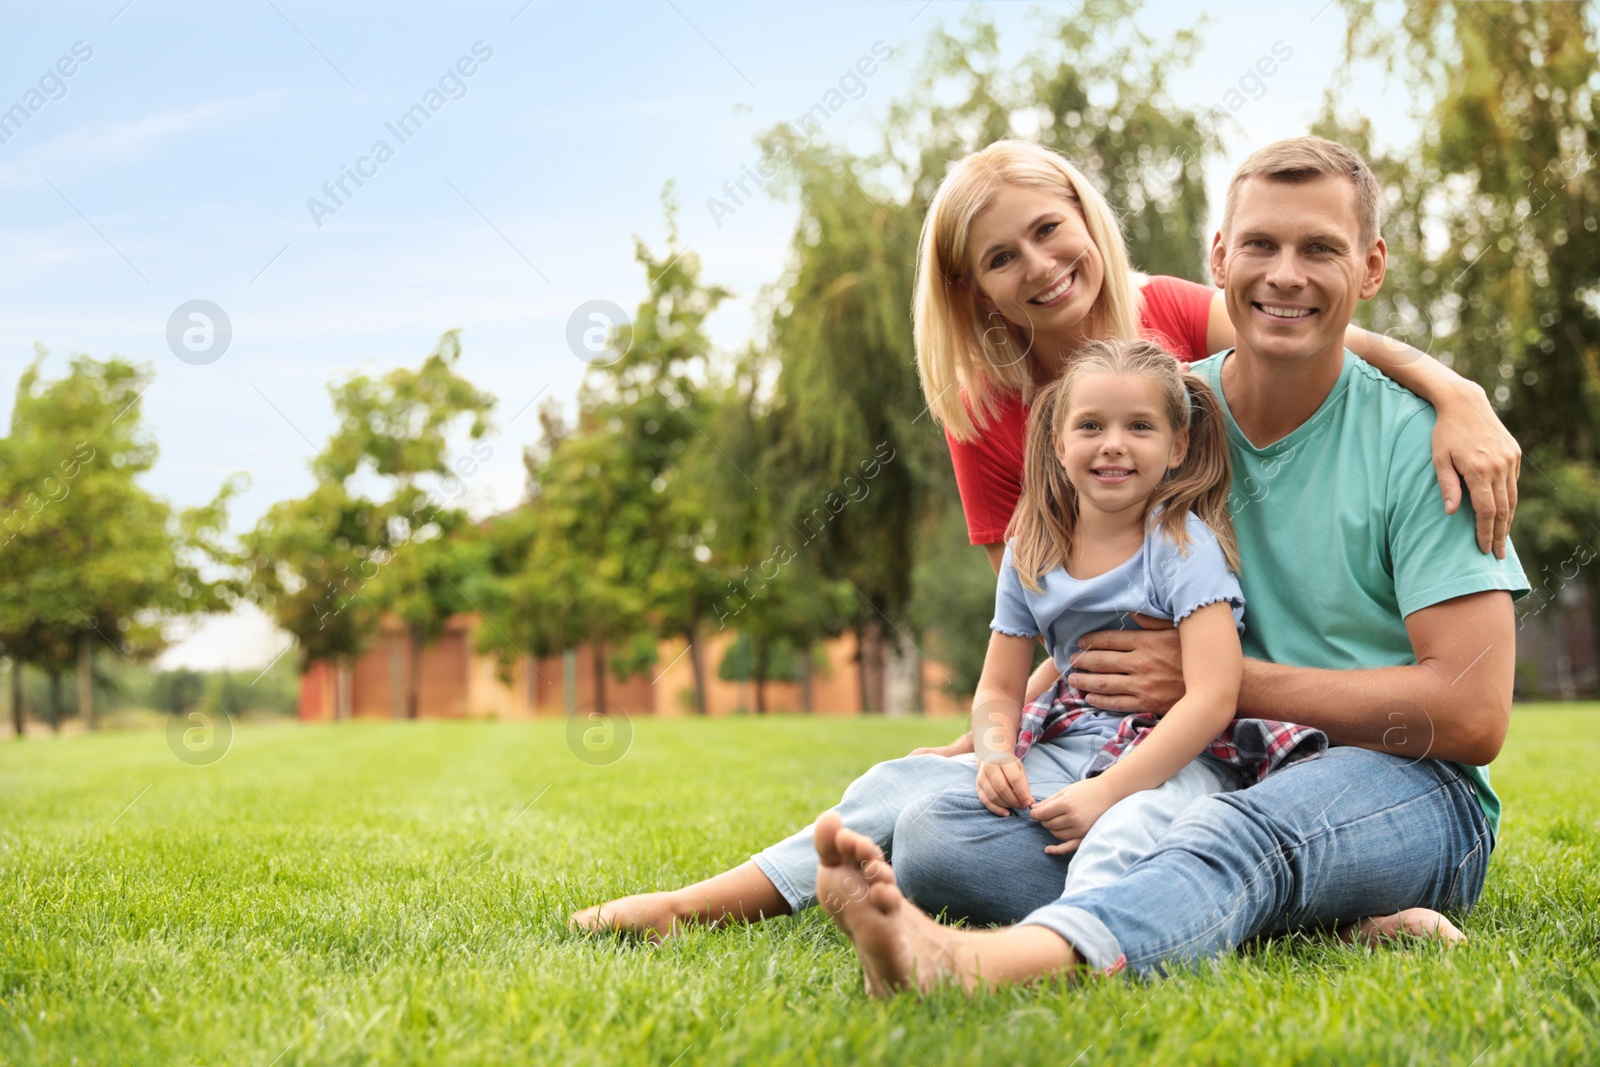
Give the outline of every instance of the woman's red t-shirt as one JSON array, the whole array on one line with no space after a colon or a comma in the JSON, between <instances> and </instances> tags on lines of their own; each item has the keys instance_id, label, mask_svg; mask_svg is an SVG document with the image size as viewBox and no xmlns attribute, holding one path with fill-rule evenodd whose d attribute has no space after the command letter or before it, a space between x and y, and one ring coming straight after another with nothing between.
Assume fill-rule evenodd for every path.
<instances>
[{"instance_id":1,"label":"woman's red t-shirt","mask_svg":"<svg viewBox=\"0 0 1600 1067\"><path fill-rule=\"evenodd\" d=\"M999 396L995 414L973 442L959 442L946 434L972 544L1000 543L1021 494L1025 436L1028 410L1017 393ZM1206 340L1210 308L1217 289L1171 277L1151 276L1142 290L1140 322L1142 335L1163 345L1183 362L1193 362L1208 355Z\"/></svg>"}]
</instances>

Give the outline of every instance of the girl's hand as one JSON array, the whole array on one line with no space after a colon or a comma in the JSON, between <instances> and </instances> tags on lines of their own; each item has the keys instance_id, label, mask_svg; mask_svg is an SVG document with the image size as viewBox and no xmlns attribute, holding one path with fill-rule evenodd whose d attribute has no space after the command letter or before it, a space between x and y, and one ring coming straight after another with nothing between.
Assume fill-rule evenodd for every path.
<instances>
[{"instance_id":1,"label":"girl's hand","mask_svg":"<svg viewBox=\"0 0 1600 1067\"><path fill-rule=\"evenodd\" d=\"M1517 486L1522 449L1499 420L1481 387L1465 382L1458 391L1458 399L1438 408L1432 442L1434 467L1448 513L1453 514L1461 504L1464 480L1476 514L1479 550L1504 559L1506 541L1518 499Z\"/></svg>"},{"instance_id":2,"label":"girl's hand","mask_svg":"<svg viewBox=\"0 0 1600 1067\"><path fill-rule=\"evenodd\" d=\"M977 777L977 792L985 807L995 814L1004 817L1012 814L1012 809L1030 808L1034 803L1021 761L1012 756L992 762L980 762Z\"/></svg>"},{"instance_id":3,"label":"girl's hand","mask_svg":"<svg viewBox=\"0 0 1600 1067\"><path fill-rule=\"evenodd\" d=\"M1045 847L1045 853L1054 855L1075 852L1090 829L1106 811L1120 799L1102 784L1102 779L1096 778L1073 783L1045 800L1031 806L1030 816L1051 832L1061 842Z\"/></svg>"}]
</instances>

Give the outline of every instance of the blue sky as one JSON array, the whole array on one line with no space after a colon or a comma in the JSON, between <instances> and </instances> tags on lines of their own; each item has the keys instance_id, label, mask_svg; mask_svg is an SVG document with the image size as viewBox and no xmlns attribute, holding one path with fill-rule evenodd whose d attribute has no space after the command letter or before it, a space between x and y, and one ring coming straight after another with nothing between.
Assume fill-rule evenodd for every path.
<instances>
[{"instance_id":1,"label":"blue sky","mask_svg":"<svg viewBox=\"0 0 1600 1067\"><path fill-rule=\"evenodd\" d=\"M817 105L874 46L893 52L829 120L822 137L864 149L891 100L903 96L932 28L956 23L969 5L919 0L757 4L678 0L619 3L310 3L305 0L248 0L231 4L109 0L100 3L0 4L0 113L0 171L0 417L8 419L17 377L39 343L51 351L46 373L61 374L68 353L119 354L155 368L143 407L162 448L148 486L180 506L205 501L231 472L248 471L253 485L235 507L234 528L248 528L271 503L309 488L308 461L333 427L325 385L346 372L417 364L445 329L462 328L464 373L500 398L492 457L469 483L469 504L482 513L510 506L522 497L521 449L536 436L535 397L571 404L586 365L567 346L568 319L581 303L603 298L631 310L644 292L633 238L663 247L662 186L677 183L683 243L702 259L704 277L738 294L710 323L717 342L729 350L753 335L755 298L784 271L795 207L764 195L715 220L705 202L757 161L756 135ZM1209 178L1216 189L1250 146L1303 131L1338 66L1344 23L1337 5L1281 3L1149 4L1139 23L1158 37L1209 15L1201 58L1173 82L1178 102L1201 107L1242 100L1226 159ZM256 618L208 621L164 660L199 665L265 663L284 643ZM211 363L184 362L168 346L168 319L190 300L214 302L232 324L230 347ZM1407 103L1372 80L1346 98L1392 140L1405 140ZM979 4L999 22L1007 54L1025 51L1033 4ZM1276 46L1292 52L1271 77L1252 82L1249 67ZM416 104L437 106L404 140L388 127ZM373 158L379 140L393 156Z\"/></svg>"}]
</instances>

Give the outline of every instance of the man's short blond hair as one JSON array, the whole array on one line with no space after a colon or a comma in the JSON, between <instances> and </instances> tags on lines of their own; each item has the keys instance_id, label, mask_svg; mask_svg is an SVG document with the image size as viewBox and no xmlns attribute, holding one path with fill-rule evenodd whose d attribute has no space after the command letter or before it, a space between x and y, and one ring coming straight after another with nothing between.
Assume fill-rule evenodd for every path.
<instances>
[{"instance_id":1,"label":"man's short blond hair","mask_svg":"<svg viewBox=\"0 0 1600 1067\"><path fill-rule=\"evenodd\" d=\"M1343 177L1352 182L1355 190L1355 205L1360 227L1360 240L1364 249L1379 237L1379 188L1375 176L1362 158L1345 146L1324 138L1309 135L1274 142L1250 155L1233 176L1226 197L1222 228L1228 230L1240 189L1247 180L1254 177L1291 183L1304 182L1327 176Z\"/></svg>"}]
</instances>

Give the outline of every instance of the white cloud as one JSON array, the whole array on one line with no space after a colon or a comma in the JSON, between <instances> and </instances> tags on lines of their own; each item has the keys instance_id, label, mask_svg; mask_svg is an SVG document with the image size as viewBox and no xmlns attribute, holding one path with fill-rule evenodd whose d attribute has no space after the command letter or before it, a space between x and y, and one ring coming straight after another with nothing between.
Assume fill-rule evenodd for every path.
<instances>
[{"instance_id":1,"label":"white cloud","mask_svg":"<svg viewBox=\"0 0 1600 1067\"><path fill-rule=\"evenodd\" d=\"M227 98L200 104L186 109L162 112L134 120L109 122L60 134L24 151L14 162L0 167L0 189L43 188L46 175L53 181L78 177L148 157L169 140L229 125L269 110L276 100L287 94L280 90L258 92L247 97Z\"/></svg>"}]
</instances>

